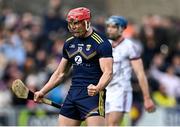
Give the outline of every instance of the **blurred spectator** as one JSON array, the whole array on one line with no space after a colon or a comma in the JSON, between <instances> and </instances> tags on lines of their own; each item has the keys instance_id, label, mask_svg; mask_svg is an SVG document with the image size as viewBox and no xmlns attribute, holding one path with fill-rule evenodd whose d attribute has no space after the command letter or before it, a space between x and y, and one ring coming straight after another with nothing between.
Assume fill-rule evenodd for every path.
<instances>
[{"instance_id":1,"label":"blurred spectator","mask_svg":"<svg viewBox=\"0 0 180 127\"><path fill-rule=\"evenodd\" d=\"M159 85L159 90L152 93L154 94L152 95L155 102L158 106L165 107L175 107L176 105L176 101L175 97L169 96L167 94L166 89L163 85Z\"/></svg>"},{"instance_id":2,"label":"blurred spectator","mask_svg":"<svg viewBox=\"0 0 180 127\"><path fill-rule=\"evenodd\" d=\"M43 21L44 19L44 25L43 27L44 35L48 37L48 39L53 40L54 40L54 36L58 35L59 36L63 37L64 35L65 37L68 32L67 26L67 22L66 21L60 14L61 0L49 0L49 7L46 14L45 15Z\"/></svg>"},{"instance_id":3,"label":"blurred spectator","mask_svg":"<svg viewBox=\"0 0 180 127\"><path fill-rule=\"evenodd\" d=\"M138 25L133 22L135 21L130 20L128 23L128 25L124 32L123 31L123 36L126 38L128 38L134 42L134 46L136 47L137 51L139 51L139 55L140 53L142 56L143 50L143 46L141 41L139 37L140 31L140 29Z\"/></svg>"},{"instance_id":4,"label":"blurred spectator","mask_svg":"<svg viewBox=\"0 0 180 127\"><path fill-rule=\"evenodd\" d=\"M174 69L176 75L180 77L180 54L175 54L172 59L172 65Z\"/></svg>"},{"instance_id":5,"label":"blurred spectator","mask_svg":"<svg viewBox=\"0 0 180 127\"><path fill-rule=\"evenodd\" d=\"M36 65L36 69L37 67L40 71L41 70L45 68L47 59L46 60L47 55L46 51L41 49L42 50L38 50L36 53L35 59Z\"/></svg>"},{"instance_id":6,"label":"blurred spectator","mask_svg":"<svg viewBox=\"0 0 180 127\"><path fill-rule=\"evenodd\" d=\"M22 41L19 35L16 33L15 28L10 28L5 30L5 35L6 37L3 44L1 44L0 49L1 53L3 53L7 59L7 60L11 62L12 61L16 61L19 66L22 66L24 64L26 57L26 52L23 45Z\"/></svg>"},{"instance_id":7,"label":"blurred spectator","mask_svg":"<svg viewBox=\"0 0 180 127\"><path fill-rule=\"evenodd\" d=\"M141 41L143 42L144 48L144 53L143 57L145 65L145 68L148 69L150 64L150 60L146 59L149 58L146 56L150 56L151 59L155 54L161 50L166 48L168 50L166 50L167 52L165 53L168 53L172 50L168 48L172 48L173 45L177 43L177 31L170 18L171 17L165 17L157 15L147 15L143 17L143 24L140 35ZM165 51L164 49L163 51Z\"/></svg>"},{"instance_id":8,"label":"blurred spectator","mask_svg":"<svg viewBox=\"0 0 180 127\"><path fill-rule=\"evenodd\" d=\"M7 65L7 61L6 57L2 54L0 52L0 77L1 79L4 73L4 71Z\"/></svg>"},{"instance_id":9,"label":"blurred spectator","mask_svg":"<svg viewBox=\"0 0 180 127\"><path fill-rule=\"evenodd\" d=\"M160 56L161 55L157 55L153 60L153 62L150 72L152 76L152 77L158 81L160 85L162 85L165 90L166 94L169 96L174 97L176 98L180 96L180 78L179 78L175 75L173 66L170 65L165 68L165 72L160 71L158 68L158 67L162 62Z\"/></svg>"},{"instance_id":10,"label":"blurred spectator","mask_svg":"<svg viewBox=\"0 0 180 127\"><path fill-rule=\"evenodd\" d=\"M129 113L131 120L131 125L134 126L135 126L138 121L141 117L143 112L143 102L142 93L140 87L139 87L137 78L133 77L132 78L132 82L133 86L132 84L133 90L133 101L131 111ZM134 78L136 79L133 79Z\"/></svg>"},{"instance_id":11,"label":"blurred spectator","mask_svg":"<svg viewBox=\"0 0 180 127\"><path fill-rule=\"evenodd\" d=\"M6 108L11 107L12 103L12 97L10 91L6 89L0 89L0 109L2 109Z\"/></svg>"},{"instance_id":12,"label":"blurred spectator","mask_svg":"<svg viewBox=\"0 0 180 127\"><path fill-rule=\"evenodd\" d=\"M18 17L19 19L18 15L10 10L8 10L5 16L4 23L6 29L10 29L15 28L18 22Z\"/></svg>"},{"instance_id":13,"label":"blurred spectator","mask_svg":"<svg viewBox=\"0 0 180 127\"><path fill-rule=\"evenodd\" d=\"M97 32L102 33L100 34L105 34L106 30L105 32L105 17L103 16L100 16L96 17L94 21L93 26Z\"/></svg>"},{"instance_id":14,"label":"blurred spectator","mask_svg":"<svg viewBox=\"0 0 180 127\"><path fill-rule=\"evenodd\" d=\"M23 71L25 75L26 76L31 73L35 71L36 70L35 61L33 57L29 57L29 55L26 59L26 60L24 64Z\"/></svg>"}]
</instances>

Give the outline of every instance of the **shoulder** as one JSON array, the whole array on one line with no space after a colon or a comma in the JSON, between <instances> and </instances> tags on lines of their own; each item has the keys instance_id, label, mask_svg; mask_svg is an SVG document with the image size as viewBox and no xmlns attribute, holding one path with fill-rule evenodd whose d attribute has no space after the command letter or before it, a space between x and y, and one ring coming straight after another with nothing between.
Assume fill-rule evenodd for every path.
<instances>
[{"instance_id":1,"label":"shoulder","mask_svg":"<svg viewBox=\"0 0 180 127\"><path fill-rule=\"evenodd\" d=\"M93 31L92 35L91 33L91 38L96 42L101 45L101 44L106 43L110 43L106 37L102 34L99 33L95 31Z\"/></svg>"},{"instance_id":2,"label":"shoulder","mask_svg":"<svg viewBox=\"0 0 180 127\"><path fill-rule=\"evenodd\" d=\"M69 43L73 41L75 38L76 37L72 36L68 38L65 40L65 43Z\"/></svg>"},{"instance_id":3,"label":"shoulder","mask_svg":"<svg viewBox=\"0 0 180 127\"><path fill-rule=\"evenodd\" d=\"M65 47L70 44L73 43L74 39L75 41L75 37L73 36L69 37L65 40L64 47L65 45Z\"/></svg>"},{"instance_id":4,"label":"shoulder","mask_svg":"<svg viewBox=\"0 0 180 127\"><path fill-rule=\"evenodd\" d=\"M133 45L133 41L130 39L126 38L123 40L124 44L129 45Z\"/></svg>"},{"instance_id":5,"label":"shoulder","mask_svg":"<svg viewBox=\"0 0 180 127\"><path fill-rule=\"evenodd\" d=\"M136 45L134 43L131 39L125 38L123 41L122 45L123 47L127 47L131 49L132 48Z\"/></svg>"}]
</instances>

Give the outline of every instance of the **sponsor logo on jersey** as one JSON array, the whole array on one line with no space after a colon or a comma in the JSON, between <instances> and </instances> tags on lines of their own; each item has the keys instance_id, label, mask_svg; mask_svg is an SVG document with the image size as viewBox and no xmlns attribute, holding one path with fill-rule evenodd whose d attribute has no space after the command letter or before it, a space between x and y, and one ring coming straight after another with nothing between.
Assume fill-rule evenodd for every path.
<instances>
[{"instance_id":1,"label":"sponsor logo on jersey","mask_svg":"<svg viewBox=\"0 0 180 127\"><path fill-rule=\"evenodd\" d=\"M82 57L78 55L79 56L74 57L76 58L74 59L77 64L81 64L82 62Z\"/></svg>"}]
</instances>

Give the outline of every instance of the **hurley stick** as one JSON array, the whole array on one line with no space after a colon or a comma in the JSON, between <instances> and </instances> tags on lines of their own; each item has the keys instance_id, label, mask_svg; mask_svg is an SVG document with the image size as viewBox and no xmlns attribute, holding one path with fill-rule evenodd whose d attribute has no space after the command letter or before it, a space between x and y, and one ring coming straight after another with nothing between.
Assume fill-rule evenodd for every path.
<instances>
[{"instance_id":1,"label":"hurley stick","mask_svg":"<svg viewBox=\"0 0 180 127\"><path fill-rule=\"evenodd\" d=\"M34 100L34 93L28 89L20 79L16 79L15 82L14 80L11 87L13 92L18 98L25 99ZM61 108L61 105L58 104L46 98L42 98L42 103L47 104L53 106L57 108Z\"/></svg>"}]
</instances>

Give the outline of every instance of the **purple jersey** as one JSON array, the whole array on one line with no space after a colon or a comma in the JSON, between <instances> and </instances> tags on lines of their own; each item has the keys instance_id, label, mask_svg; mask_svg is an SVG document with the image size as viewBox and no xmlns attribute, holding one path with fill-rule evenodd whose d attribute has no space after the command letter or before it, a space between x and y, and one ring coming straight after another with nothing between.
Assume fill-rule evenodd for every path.
<instances>
[{"instance_id":1,"label":"purple jersey","mask_svg":"<svg viewBox=\"0 0 180 127\"><path fill-rule=\"evenodd\" d=\"M93 32L90 36L89 36L86 38L81 38L71 37L68 39L66 41L64 45L63 52L63 57L69 61L73 65L72 82L72 86L83 86L87 87L90 84L97 84L99 80L102 75L102 73L99 62L99 59L105 57L112 57L112 48L110 42L103 36L94 31Z\"/></svg>"}]
</instances>

